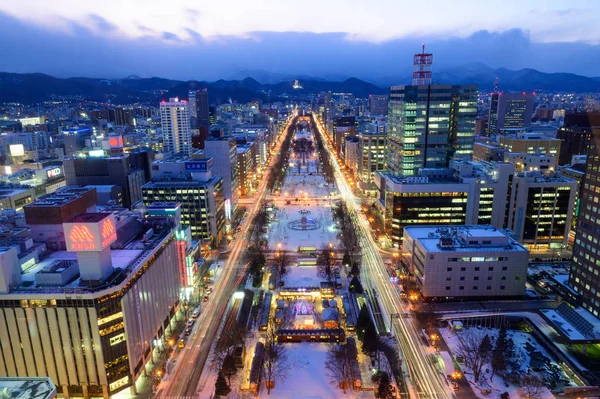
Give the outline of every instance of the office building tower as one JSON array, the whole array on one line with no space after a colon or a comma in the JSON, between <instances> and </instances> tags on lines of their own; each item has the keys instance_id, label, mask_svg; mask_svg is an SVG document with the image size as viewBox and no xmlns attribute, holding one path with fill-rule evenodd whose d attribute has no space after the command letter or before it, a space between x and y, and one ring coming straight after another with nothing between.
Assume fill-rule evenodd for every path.
<instances>
[{"instance_id":1,"label":"office building tower","mask_svg":"<svg viewBox=\"0 0 600 399\"><path fill-rule=\"evenodd\" d=\"M145 170L132 166L130 159L131 155L128 154L120 156L98 158L94 157L82 158L68 158L64 160L64 168L67 185L78 185L82 186L95 185L116 185L122 187L124 197L122 201L123 206L130 208L132 205L141 200L142 196L141 187L148 181ZM134 155L134 159L139 159Z\"/></svg>"},{"instance_id":2,"label":"office building tower","mask_svg":"<svg viewBox=\"0 0 600 399\"><path fill-rule=\"evenodd\" d=\"M181 226L189 226L192 238L206 243L217 244L221 242L225 229L225 201L223 189L223 178L213 175L213 159L209 158L173 158L153 162L153 180L142 187L143 202L146 207L154 203L173 201L180 203Z\"/></svg>"},{"instance_id":3,"label":"office building tower","mask_svg":"<svg viewBox=\"0 0 600 399\"><path fill-rule=\"evenodd\" d=\"M332 131L335 148L337 152L342 152L345 150L343 148L345 137L350 135L354 135L357 133L356 118L353 116L346 116L342 117L337 117L333 122L333 127Z\"/></svg>"},{"instance_id":4,"label":"office building tower","mask_svg":"<svg viewBox=\"0 0 600 399\"><path fill-rule=\"evenodd\" d=\"M441 226L413 226L405 228L403 244L403 262L415 278L423 299L472 298L485 298L507 297L522 298L525 292L529 252L526 248L511 238L508 233L492 226Z\"/></svg>"},{"instance_id":5,"label":"office building tower","mask_svg":"<svg viewBox=\"0 0 600 399\"><path fill-rule=\"evenodd\" d=\"M209 105L208 90L205 88L196 92L197 112L197 123L198 127L210 127L210 112Z\"/></svg>"},{"instance_id":6,"label":"office building tower","mask_svg":"<svg viewBox=\"0 0 600 399\"><path fill-rule=\"evenodd\" d=\"M491 97L489 115L488 135L496 134L500 133L503 129L520 129L531 126L531 122L534 110L534 93L508 93L500 92L498 93L492 93Z\"/></svg>"},{"instance_id":7,"label":"office building tower","mask_svg":"<svg viewBox=\"0 0 600 399\"><path fill-rule=\"evenodd\" d=\"M182 286L180 272L187 259L179 256L176 235L179 230L174 220L165 218L164 222L140 220L137 215L122 215L118 218L111 213L82 213L74 216L60 225L66 244L66 250L49 250L44 258L22 272L14 248L0 248L0 326L2 367L8 375L21 377L48 376L63 397L99 397L106 398L130 386L135 395L135 381L146 369L147 363L159 356L161 348L157 345L176 325L175 315L179 307Z\"/></svg>"},{"instance_id":8,"label":"office building tower","mask_svg":"<svg viewBox=\"0 0 600 399\"><path fill-rule=\"evenodd\" d=\"M255 180L257 163L257 142L248 142L237 146L238 176L240 195L248 195L256 188L257 184Z\"/></svg>"},{"instance_id":9,"label":"office building tower","mask_svg":"<svg viewBox=\"0 0 600 399\"><path fill-rule=\"evenodd\" d=\"M362 191L370 195L377 195L377 189L373 181L373 178L376 171L384 170L386 162L385 158L386 154L386 140L387 134L384 132L365 132L358 134L357 172L359 187ZM348 149L346 148L344 154Z\"/></svg>"},{"instance_id":10,"label":"office building tower","mask_svg":"<svg viewBox=\"0 0 600 399\"><path fill-rule=\"evenodd\" d=\"M577 192L577 182L564 176L559 176L553 173L545 174L538 171L517 172L512 179L508 201L507 221L505 226L513 231L520 242L526 245L531 249L561 249L567 245Z\"/></svg>"},{"instance_id":11,"label":"office building tower","mask_svg":"<svg viewBox=\"0 0 600 399\"><path fill-rule=\"evenodd\" d=\"M596 316L600 317L600 255L597 250L599 246L600 230L600 214L599 209L600 193L600 129L593 129L591 138L581 196L579 219L577 225L572 262L569 278L569 284L580 296L581 305Z\"/></svg>"},{"instance_id":12,"label":"office building tower","mask_svg":"<svg viewBox=\"0 0 600 399\"><path fill-rule=\"evenodd\" d=\"M379 191L379 199L377 203L383 216L386 234L390 237L394 246L400 248L405 226L415 225L434 225L489 224L501 229L504 225L510 181L514 173L514 165L506 163L486 163L453 160L450 168L434 169L421 169L419 175L407 177L379 171L375 173L374 182Z\"/></svg>"},{"instance_id":13,"label":"office building tower","mask_svg":"<svg viewBox=\"0 0 600 399\"><path fill-rule=\"evenodd\" d=\"M160 102L161 125L162 129L164 150L165 152L178 153L189 155L191 151L191 132L189 110L188 103L177 98L170 98L168 102Z\"/></svg>"},{"instance_id":14,"label":"office building tower","mask_svg":"<svg viewBox=\"0 0 600 399\"><path fill-rule=\"evenodd\" d=\"M592 127L596 127L600 126L600 112L582 112L582 113L565 114L564 125L557 130L557 139L561 140L560 154L558 161L559 165L563 165L570 164L574 155L583 155L587 154L591 139Z\"/></svg>"},{"instance_id":15,"label":"office building tower","mask_svg":"<svg viewBox=\"0 0 600 399\"><path fill-rule=\"evenodd\" d=\"M213 158L214 162L213 167L213 174L223 177L223 181L225 201L225 211L226 219L230 220L233 213L236 209L240 193L239 190L239 184L236 139L233 137L211 137L204 142L204 157Z\"/></svg>"},{"instance_id":16,"label":"office building tower","mask_svg":"<svg viewBox=\"0 0 600 399\"><path fill-rule=\"evenodd\" d=\"M197 118L198 111L197 108L197 102L196 91L194 90L190 90L188 94L188 102L189 106L190 118Z\"/></svg>"},{"instance_id":17,"label":"office building tower","mask_svg":"<svg viewBox=\"0 0 600 399\"><path fill-rule=\"evenodd\" d=\"M375 95L371 94L373 95L369 95L369 111L371 115L387 115L388 107L388 95Z\"/></svg>"},{"instance_id":18,"label":"office building tower","mask_svg":"<svg viewBox=\"0 0 600 399\"><path fill-rule=\"evenodd\" d=\"M471 158L473 151L477 106L477 85L420 85L418 86L390 86L390 93L388 119L388 154L387 158L388 168L392 173L408 176L417 175L420 168L447 168L452 158Z\"/></svg>"}]
</instances>

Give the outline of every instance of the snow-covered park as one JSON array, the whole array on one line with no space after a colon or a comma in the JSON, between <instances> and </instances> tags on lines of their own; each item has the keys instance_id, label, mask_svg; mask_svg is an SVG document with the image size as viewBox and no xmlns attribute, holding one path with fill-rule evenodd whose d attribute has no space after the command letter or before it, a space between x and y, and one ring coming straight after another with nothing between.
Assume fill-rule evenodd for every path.
<instances>
[{"instance_id":1,"label":"snow-covered park","mask_svg":"<svg viewBox=\"0 0 600 399\"><path fill-rule=\"evenodd\" d=\"M458 363L465 377L478 397L483 398L497 397L507 391L511 399L516 399L524 397L522 390L532 376L541 384L537 397L539 399L551 399L555 397L550 390L561 390L566 386L575 385L560 366L535 339L529 332L517 330L507 330L507 341L512 350L504 351L506 360L505 371L494 370L494 356L491 352L488 357L482 357L480 369L481 373L478 381L474 381L474 371L466 354L469 340L489 336L492 349L498 340L499 329L489 328L470 327L457 330L451 330L443 327L438 331L448 346L455 361L460 360Z\"/></svg>"}]
</instances>

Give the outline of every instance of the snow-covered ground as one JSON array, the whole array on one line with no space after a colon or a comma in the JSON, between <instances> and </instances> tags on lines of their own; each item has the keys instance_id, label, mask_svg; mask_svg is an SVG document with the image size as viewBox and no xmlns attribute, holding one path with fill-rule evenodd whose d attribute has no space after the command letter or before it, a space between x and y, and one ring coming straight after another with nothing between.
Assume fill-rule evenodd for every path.
<instances>
[{"instance_id":1,"label":"snow-covered ground","mask_svg":"<svg viewBox=\"0 0 600 399\"><path fill-rule=\"evenodd\" d=\"M315 266L303 267L293 266L288 269L289 273L284 277L285 287L297 287L320 286L321 279L317 276L317 267Z\"/></svg>"},{"instance_id":2,"label":"snow-covered ground","mask_svg":"<svg viewBox=\"0 0 600 399\"><path fill-rule=\"evenodd\" d=\"M299 246L313 246L318 249L330 243L337 245L337 237L338 232L334 225L331 205L336 201L325 199L331 194L337 193L335 187L327 185L323 175L316 175L318 158L312 157L307 160L307 165L302 167L299 174L297 166L289 167L281 192L282 197L290 200L290 204L286 205L279 201L275 202L278 208L275 214L275 218L269 229L268 237L270 247L275 248L281 243L281 250L297 251ZM320 227L314 230L295 230L289 227L289 222L300 221L303 217L309 218L309 223L319 223ZM289 163L296 163L297 159L291 158Z\"/></svg>"},{"instance_id":3,"label":"snow-covered ground","mask_svg":"<svg viewBox=\"0 0 600 399\"><path fill-rule=\"evenodd\" d=\"M271 392L270 396L274 399L318 399L351 398L361 398L365 397L365 393L349 391L343 396L343 391L333 384L332 384L325 366L328 348L328 344L322 343L293 343L286 344L288 361L290 368L288 376L285 380L276 381L275 388ZM372 398L372 392L366 392L367 396ZM266 391L260 392L266 395Z\"/></svg>"},{"instance_id":4,"label":"snow-covered ground","mask_svg":"<svg viewBox=\"0 0 600 399\"><path fill-rule=\"evenodd\" d=\"M541 359L546 358L549 364L555 366L559 370L561 370L559 364L555 362L542 346L537 342L531 334L520 331L509 330L508 333L514 344L515 362L518 366L518 372L524 375L531 373L535 374L543 380L550 374L546 369L535 373L532 369L532 356L538 359L538 368ZM466 367L464 363L459 363L462 370L477 396L483 399L493 397L497 397L504 392L509 392L511 398L516 399L520 398L519 387L504 380L499 376L495 375L490 382L491 372L491 368L489 364L483 367L481 382L475 384L472 371ZM459 338L461 334L468 334L468 327L455 333L445 328L439 329L441 335L455 357L459 342ZM480 331L495 339L498 334L498 329L491 329L481 328ZM547 387L547 380L540 399L552 399L554 396ZM566 385L573 384L564 372L561 372L561 378L570 382ZM491 389L493 393L485 395L481 392L482 389ZM469 329L476 329L474 326Z\"/></svg>"}]
</instances>

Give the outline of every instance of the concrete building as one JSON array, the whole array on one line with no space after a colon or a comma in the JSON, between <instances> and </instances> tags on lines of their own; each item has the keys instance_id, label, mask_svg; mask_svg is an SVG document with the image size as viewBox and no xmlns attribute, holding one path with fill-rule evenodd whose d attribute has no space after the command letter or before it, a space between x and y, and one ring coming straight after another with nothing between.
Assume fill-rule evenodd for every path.
<instances>
[{"instance_id":1,"label":"concrete building","mask_svg":"<svg viewBox=\"0 0 600 399\"><path fill-rule=\"evenodd\" d=\"M147 182L146 171L132 166L130 162L130 154L120 156L96 158L95 157L81 158L68 158L64 160L64 168L67 185L78 185L82 186L93 185L116 185L122 187L123 193L123 206L130 208L132 205L141 200L141 187Z\"/></svg>"},{"instance_id":2,"label":"concrete building","mask_svg":"<svg viewBox=\"0 0 600 399\"><path fill-rule=\"evenodd\" d=\"M181 101L177 98L170 98L168 102L161 102L160 107L161 125L163 137L164 151L172 153L182 153L188 155L190 154L192 146L190 118L188 103L185 101Z\"/></svg>"},{"instance_id":3,"label":"concrete building","mask_svg":"<svg viewBox=\"0 0 600 399\"><path fill-rule=\"evenodd\" d=\"M514 232L520 241L532 249L560 249L567 245L577 192L577 181L553 173L546 175L539 172L521 172L514 175L511 183L506 226Z\"/></svg>"},{"instance_id":4,"label":"concrete building","mask_svg":"<svg viewBox=\"0 0 600 399\"><path fill-rule=\"evenodd\" d=\"M225 230L225 201L223 180L221 176L213 176L213 160L209 158L192 159L180 158L161 161L154 161L153 166L153 180L142 187L144 205L149 206L157 202L164 202L175 201L180 203L181 225L190 228L192 238L207 243L221 243Z\"/></svg>"},{"instance_id":5,"label":"concrete building","mask_svg":"<svg viewBox=\"0 0 600 399\"><path fill-rule=\"evenodd\" d=\"M0 334L1 374L21 377L48 376L57 388L58 393L65 397L106 397L129 387L135 392L134 382L145 370L146 363L152 359L166 332L171 330L173 317L179 305L181 288L180 269L186 260L178 257L175 223L172 219L162 222L141 222L134 216L118 219L111 213L86 213L77 215L62 225L67 243L67 250L55 251L23 273L12 258L2 256L0 286ZM124 244L124 249L110 249ZM6 252L0 250L0 257Z\"/></svg>"},{"instance_id":6,"label":"concrete building","mask_svg":"<svg viewBox=\"0 0 600 399\"><path fill-rule=\"evenodd\" d=\"M600 198L600 129L594 129L592 133L581 197L580 213L576 231L575 242L573 249L573 258L569 278L569 284L580 296L581 306L600 318L600 257L598 253L598 241L600 237L600 216L598 205Z\"/></svg>"},{"instance_id":7,"label":"concrete building","mask_svg":"<svg viewBox=\"0 0 600 399\"><path fill-rule=\"evenodd\" d=\"M473 161L486 162L496 162L504 160L504 155L508 150L504 149L493 143L474 142Z\"/></svg>"},{"instance_id":8,"label":"concrete building","mask_svg":"<svg viewBox=\"0 0 600 399\"><path fill-rule=\"evenodd\" d=\"M210 111L208 93L208 89L205 88L196 92L197 116L197 123L198 127L210 127Z\"/></svg>"},{"instance_id":9,"label":"concrete building","mask_svg":"<svg viewBox=\"0 0 600 399\"><path fill-rule=\"evenodd\" d=\"M350 170L354 179L358 178L357 177L358 171L358 146L359 140L357 136L347 136L345 142L344 163Z\"/></svg>"},{"instance_id":10,"label":"concrete building","mask_svg":"<svg viewBox=\"0 0 600 399\"><path fill-rule=\"evenodd\" d=\"M411 226L404 229L403 251L404 255L402 260L410 272L414 274L423 299L471 298L521 298L525 292L529 252L526 248L509 237L508 233L494 227L481 225L482 226Z\"/></svg>"},{"instance_id":11,"label":"concrete building","mask_svg":"<svg viewBox=\"0 0 600 399\"><path fill-rule=\"evenodd\" d=\"M534 110L534 97L533 93L508 93L500 92L491 94L491 98L489 114L488 118L489 122L488 129L488 135L497 134L503 129L522 128L531 126L531 122Z\"/></svg>"},{"instance_id":12,"label":"concrete building","mask_svg":"<svg viewBox=\"0 0 600 399\"><path fill-rule=\"evenodd\" d=\"M25 206L34 202L35 198L35 190L31 187L26 187L19 184L4 184L0 186L0 210L9 209L14 209L21 212Z\"/></svg>"},{"instance_id":13,"label":"concrete building","mask_svg":"<svg viewBox=\"0 0 600 399\"><path fill-rule=\"evenodd\" d=\"M390 93L388 119L388 170L393 173L408 176L417 175L420 168L447 168L452 158L472 158L477 108L477 99L478 87L474 85L421 85L419 86L390 86Z\"/></svg>"},{"instance_id":14,"label":"concrete building","mask_svg":"<svg viewBox=\"0 0 600 399\"><path fill-rule=\"evenodd\" d=\"M372 115L387 115L388 109L388 101L389 95L375 95L371 94L369 97L369 113Z\"/></svg>"},{"instance_id":15,"label":"concrete building","mask_svg":"<svg viewBox=\"0 0 600 399\"><path fill-rule=\"evenodd\" d=\"M514 172L514 165L506 163L481 163L470 161L451 161L451 168L437 169L422 169L419 176L404 177L385 172L376 172L374 181L379 190L379 207L384 216L385 229L394 246L400 247L404 228L411 225L490 224L498 228L503 228L509 191L509 182Z\"/></svg>"},{"instance_id":16,"label":"concrete building","mask_svg":"<svg viewBox=\"0 0 600 399\"><path fill-rule=\"evenodd\" d=\"M225 214L226 220L230 220L233 213L236 209L239 197L239 183L236 139L233 137L211 137L205 141L204 156L208 158L213 158L213 174L223 177L223 184L225 199Z\"/></svg>"},{"instance_id":17,"label":"concrete building","mask_svg":"<svg viewBox=\"0 0 600 399\"><path fill-rule=\"evenodd\" d=\"M358 133L357 173L359 186L362 191L373 196L377 194L377 188L373 181L374 175L376 171L381 171L385 169L386 161L386 144L387 134L378 132L374 133L366 133Z\"/></svg>"},{"instance_id":18,"label":"concrete building","mask_svg":"<svg viewBox=\"0 0 600 399\"><path fill-rule=\"evenodd\" d=\"M238 184L239 184L240 195L246 195L252 192L252 191L257 185L255 181L256 173L256 146L255 142L250 142L243 145L237 145Z\"/></svg>"},{"instance_id":19,"label":"concrete building","mask_svg":"<svg viewBox=\"0 0 600 399\"><path fill-rule=\"evenodd\" d=\"M520 152L530 154L540 153L545 154L550 154L555 156L559 156L561 145L561 140L543 135L544 134L523 132L513 135L501 135L499 138L499 146L506 149L510 152Z\"/></svg>"},{"instance_id":20,"label":"concrete building","mask_svg":"<svg viewBox=\"0 0 600 399\"><path fill-rule=\"evenodd\" d=\"M530 154L519 152L504 152L504 162L514 163L516 172L537 171L546 172L555 170L557 165L556 164L557 156L550 154L544 154L540 153L536 154Z\"/></svg>"},{"instance_id":21,"label":"concrete building","mask_svg":"<svg viewBox=\"0 0 600 399\"><path fill-rule=\"evenodd\" d=\"M50 250L58 250L66 248L66 240L63 227L63 224L77 215L88 212L96 212L97 196L95 188L66 187L53 193L38 198L37 201L24 207L24 211L26 223L30 228L33 241L45 243Z\"/></svg>"}]
</instances>

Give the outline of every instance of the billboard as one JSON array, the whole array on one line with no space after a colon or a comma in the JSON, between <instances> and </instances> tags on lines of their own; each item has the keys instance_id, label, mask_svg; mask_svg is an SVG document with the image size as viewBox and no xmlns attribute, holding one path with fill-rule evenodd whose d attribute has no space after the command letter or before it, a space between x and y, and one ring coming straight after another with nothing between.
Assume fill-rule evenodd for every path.
<instances>
[{"instance_id":1,"label":"billboard","mask_svg":"<svg viewBox=\"0 0 600 399\"><path fill-rule=\"evenodd\" d=\"M70 221L63 224L66 243L68 251L83 252L97 252L101 251L109 246L117 239L116 228L114 215L110 214L84 214L74 218Z\"/></svg>"},{"instance_id":2,"label":"billboard","mask_svg":"<svg viewBox=\"0 0 600 399\"><path fill-rule=\"evenodd\" d=\"M47 168L46 171L48 179L52 179L62 177L63 173L61 167L50 167L52 168Z\"/></svg>"},{"instance_id":3,"label":"billboard","mask_svg":"<svg viewBox=\"0 0 600 399\"><path fill-rule=\"evenodd\" d=\"M124 143L123 138L122 136L110 136L109 139L110 148L120 148L124 147Z\"/></svg>"},{"instance_id":4,"label":"billboard","mask_svg":"<svg viewBox=\"0 0 600 399\"><path fill-rule=\"evenodd\" d=\"M205 172L210 171L213 165L213 159L211 158L206 158L206 159L190 161L189 162L185 162L185 168L186 172Z\"/></svg>"},{"instance_id":5,"label":"billboard","mask_svg":"<svg viewBox=\"0 0 600 399\"><path fill-rule=\"evenodd\" d=\"M24 156L24 145L22 144L11 144L10 146L9 144L10 155L14 157L17 156Z\"/></svg>"}]
</instances>

